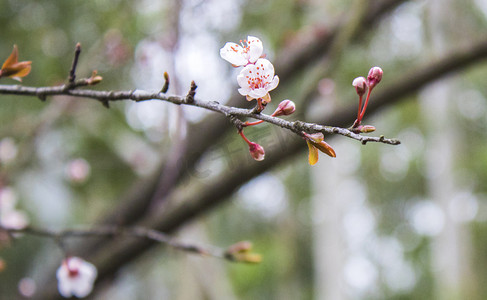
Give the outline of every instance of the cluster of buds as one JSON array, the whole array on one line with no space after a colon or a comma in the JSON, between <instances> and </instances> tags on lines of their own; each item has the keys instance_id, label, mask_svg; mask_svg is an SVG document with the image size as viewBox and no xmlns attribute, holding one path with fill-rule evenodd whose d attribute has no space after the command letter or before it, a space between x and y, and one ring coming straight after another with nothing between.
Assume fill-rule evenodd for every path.
<instances>
[{"instance_id":1,"label":"cluster of buds","mask_svg":"<svg viewBox=\"0 0 487 300\"><path fill-rule=\"evenodd\" d=\"M240 45L232 42L227 42L220 50L220 56L235 67L243 67L236 79L239 85L238 92L243 96L245 96L248 101L257 100L257 111L260 113L271 100L269 92L277 87L279 83L279 78L275 73L274 67L270 61L265 58L264 50L262 41L258 37L248 36L247 40L240 41ZM250 154L255 160L260 161L264 159L265 153L264 148L259 144L249 141L243 133L243 129L239 128L239 133L248 145ZM292 114L295 110L295 105L293 101L289 100L283 100L272 115L273 117ZM244 122L243 127L253 126L263 122L262 120L253 122Z\"/></svg>"},{"instance_id":2,"label":"cluster of buds","mask_svg":"<svg viewBox=\"0 0 487 300\"><path fill-rule=\"evenodd\" d=\"M362 77L358 77L353 80L352 85L355 89L359 99L357 118L352 126L352 131L359 133L366 133L375 131L374 127L370 125L360 125L365 113L370 97L371 93L374 88L381 80L383 75L383 70L379 67L372 67L369 72L367 78ZM365 102L362 106L363 96L367 93Z\"/></svg>"}]
</instances>

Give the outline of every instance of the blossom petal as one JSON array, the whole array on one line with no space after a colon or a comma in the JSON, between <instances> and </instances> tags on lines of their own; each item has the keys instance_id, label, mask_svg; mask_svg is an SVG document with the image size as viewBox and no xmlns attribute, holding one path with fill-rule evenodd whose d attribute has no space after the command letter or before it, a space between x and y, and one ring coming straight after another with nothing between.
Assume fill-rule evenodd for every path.
<instances>
[{"instance_id":1,"label":"blossom petal","mask_svg":"<svg viewBox=\"0 0 487 300\"><path fill-rule=\"evenodd\" d=\"M265 97L268 93L267 89L263 88L258 88L260 89L256 89L250 90L250 91L248 95L252 97L253 98L261 98Z\"/></svg>"},{"instance_id":2,"label":"blossom petal","mask_svg":"<svg viewBox=\"0 0 487 300\"><path fill-rule=\"evenodd\" d=\"M279 78L276 74L276 76L274 76L273 80L269 83L267 87L267 91L270 91L276 88L279 83Z\"/></svg>"},{"instance_id":3,"label":"blossom petal","mask_svg":"<svg viewBox=\"0 0 487 300\"><path fill-rule=\"evenodd\" d=\"M254 67L254 65L249 65L245 67L241 70L241 71L237 77L237 81L240 87L249 86L248 81L248 77L252 74L252 70Z\"/></svg>"},{"instance_id":4,"label":"blossom petal","mask_svg":"<svg viewBox=\"0 0 487 300\"><path fill-rule=\"evenodd\" d=\"M238 91L242 96L248 96L250 91L250 89L246 88L239 88Z\"/></svg>"},{"instance_id":5,"label":"blossom petal","mask_svg":"<svg viewBox=\"0 0 487 300\"><path fill-rule=\"evenodd\" d=\"M249 53L248 51L249 56L248 60L251 64L252 63L256 62L261 56L263 52L263 45L261 40L256 37L252 36L248 36L247 39L248 46L249 48Z\"/></svg>"},{"instance_id":6,"label":"blossom petal","mask_svg":"<svg viewBox=\"0 0 487 300\"><path fill-rule=\"evenodd\" d=\"M274 77L275 71L273 64L268 60L264 58L259 58L255 63L256 68L258 69L262 68L261 69L263 73L261 74L270 77Z\"/></svg>"},{"instance_id":7,"label":"blossom petal","mask_svg":"<svg viewBox=\"0 0 487 300\"><path fill-rule=\"evenodd\" d=\"M229 62L233 65L239 66L243 66L247 64L249 62L248 61L243 54L244 50L241 46L235 43L227 42L224 46L224 47L220 49L220 56L224 59Z\"/></svg>"}]
</instances>

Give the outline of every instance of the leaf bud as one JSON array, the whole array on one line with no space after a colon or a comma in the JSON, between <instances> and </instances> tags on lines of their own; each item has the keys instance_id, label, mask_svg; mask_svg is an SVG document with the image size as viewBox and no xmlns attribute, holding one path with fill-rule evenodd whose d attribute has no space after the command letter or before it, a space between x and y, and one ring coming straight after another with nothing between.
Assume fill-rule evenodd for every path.
<instances>
[{"instance_id":1,"label":"leaf bud","mask_svg":"<svg viewBox=\"0 0 487 300\"><path fill-rule=\"evenodd\" d=\"M370 125L364 125L359 127L361 132L364 133L368 133L373 132L377 129L374 126Z\"/></svg>"}]
</instances>

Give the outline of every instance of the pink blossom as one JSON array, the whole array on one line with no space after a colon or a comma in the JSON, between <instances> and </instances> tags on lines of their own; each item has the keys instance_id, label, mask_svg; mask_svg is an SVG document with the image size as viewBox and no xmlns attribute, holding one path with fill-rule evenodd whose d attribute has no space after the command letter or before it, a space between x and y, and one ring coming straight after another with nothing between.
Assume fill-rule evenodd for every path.
<instances>
[{"instance_id":1,"label":"pink blossom","mask_svg":"<svg viewBox=\"0 0 487 300\"><path fill-rule=\"evenodd\" d=\"M262 98L267 98L270 91L276 88L279 82L279 78L275 74L273 65L269 60L260 58L254 64L250 64L243 68L237 78L238 83L241 88L238 90L241 95L247 96L247 100Z\"/></svg>"},{"instance_id":2,"label":"pink blossom","mask_svg":"<svg viewBox=\"0 0 487 300\"><path fill-rule=\"evenodd\" d=\"M58 269L56 275L58 282L58 289L60 294L64 297L68 298L74 296L79 298L83 298L90 294L93 288L93 285L97 275L97 270L94 265L78 257L67 257Z\"/></svg>"},{"instance_id":3,"label":"pink blossom","mask_svg":"<svg viewBox=\"0 0 487 300\"><path fill-rule=\"evenodd\" d=\"M236 67L254 63L260 58L263 52L263 45L261 41L256 37L248 36L247 40L241 41L241 45L235 44L237 43L227 42L220 50L220 56L229 62Z\"/></svg>"}]
</instances>

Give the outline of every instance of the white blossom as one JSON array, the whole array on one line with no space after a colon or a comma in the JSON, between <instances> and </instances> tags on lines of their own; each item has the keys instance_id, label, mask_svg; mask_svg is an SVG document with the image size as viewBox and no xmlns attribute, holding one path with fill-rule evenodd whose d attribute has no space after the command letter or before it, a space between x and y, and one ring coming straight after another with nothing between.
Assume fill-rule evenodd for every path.
<instances>
[{"instance_id":1,"label":"white blossom","mask_svg":"<svg viewBox=\"0 0 487 300\"><path fill-rule=\"evenodd\" d=\"M241 45L235 44L237 43L227 42L220 50L220 56L229 62L236 67L241 66L245 66L249 64L255 63L261 56L263 52L263 45L260 39L252 36L248 36L247 40L241 41Z\"/></svg>"},{"instance_id":2,"label":"white blossom","mask_svg":"<svg viewBox=\"0 0 487 300\"><path fill-rule=\"evenodd\" d=\"M93 288L93 285L97 275L97 270L94 265L78 257L67 257L58 269L56 275L58 282L58 289L60 294L64 297L68 298L74 296L79 298L83 298L90 294Z\"/></svg>"},{"instance_id":3,"label":"white blossom","mask_svg":"<svg viewBox=\"0 0 487 300\"><path fill-rule=\"evenodd\" d=\"M238 84L241 88L238 90L241 95L246 96L248 100L260 98L268 98L268 92L276 88L279 82L279 78L275 74L273 65L269 60L260 58L254 64L250 64L244 67L237 77Z\"/></svg>"}]
</instances>

